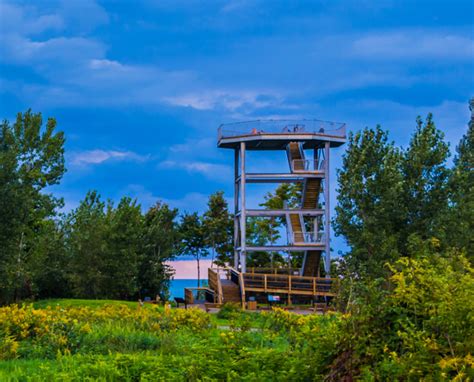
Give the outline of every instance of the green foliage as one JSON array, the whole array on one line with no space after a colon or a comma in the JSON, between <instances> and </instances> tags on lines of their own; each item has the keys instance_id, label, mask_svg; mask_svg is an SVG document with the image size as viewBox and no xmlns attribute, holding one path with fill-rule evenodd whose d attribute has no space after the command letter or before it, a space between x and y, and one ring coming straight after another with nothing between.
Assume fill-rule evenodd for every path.
<instances>
[{"instance_id":1,"label":"green foliage","mask_svg":"<svg viewBox=\"0 0 474 382\"><path fill-rule=\"evenodd\" d=\"M242 310L240 304L232 303L225 303L217 314L217 317L221 319L229 319L236 315L236 313L240 313Z\"/></svg>"},{"instance_id":2,"label":"green foliage","mask_svg":"<svg viewBox=\"0 0 474 382\"><path fill-rule=\"evenodd\" d=\"M388 133L377 126L375 130L367 128L361 132L349 135L349 143L343 159L343 169L338 171L338 202L334 224L336 234L344 236L351 248L346 260L347 269L359 277L364 276L375 278L386 274L385 262L391 262L403 255L407 255L407 245L412 235L425 239L435 238L442 239L446 236L446 224L456 224L448 214L448 183L450 171L446 166L446 161L449 155L449 147L443 140L444 134L436 128L430 113L424 122L418 117L415 132L407 149L403 151L395 147L393 143L388 141Z\"/></svg>"},{"instance_id":3,"label":"green foliage","mask_svg":"<svg viewBox=\"0 0 474 382\"><path fill-rule=\"evenodd\" d=\"M105 282L107 286L107 297L115 299L128 299L135 295L139 287L139 267L142 255L143 237L143 217L141 211L141 206L134 200L124 196L115 209L111 203L107 206L106 223L106 231L105 235L107 249L103 255L105 258L104 264Z\"/></svg>"},{"instance_id":4,"label":"green foliage","mask_svg":"<svg viewBox=\"0 0 474 382\"><path fill-rule=\"evenodd\" d=\"M163 263L177 254L178 230L175 221L177 211L170 209L167 205L158 203L143 216L139 204L129 198L123 198L115 209L111 201L106 205L95 191L88 193L77 209L71 212L67 218L66 229L67 233L68 275L72 289L72 296L80 298L86 297L120 299L129 299L142 294L155 296L159 294L165 299L171 270Z\"/></svg>"},{"instance_id":5,"label":"green foliage","mask_svg":"<svg viewBox=\"0 0 474 382\"><path fill-rule=\"evenodd\" d=\"M36 310L29 307L9 307L0 309L1 322L16 342L17 350L13 360L0 361L0 379L22 380L27 377L31 380L175 380L179 381L220 380L304 381L316 379L326 373L328 360L334 352L335 341L340 320L336 314L327 317L311 316L299 316L279 310L266 313L262 319L254 319L253 315L236 311L228 329L217 329L210 322L211 315L195 309L162 310L152 306L139 310L114 304L93 308L76 307ZM291 330L284 324L291 321ZM249 320L255 324L250 331Z\"/></svg>"},{"instance_id":6,"label":"green foliage","mask_svg":"<svg viewBox=\"0 0 474 382\"><path fill-rule=\"evenodd\" d=\"M344 236L352 249L348 260L351 268L359 274L372 274L379 275L384 273L383 266L384 262L395 259L398 255L397 250L398 231L404 222L403 209L400 209L403 183L401 171L402 157L400 153L388 139L388 133L377 126L375 130L366 128L361 132L350 134L347 150L343 158L343 169L338 171L338 203L336 207L336 216L334 220L334 227L336 234Z\"/></svg>"},{"instance_id":7,"label":"green foliage","mask_svg":"<svg viewBox=\"0 0 474 382\"><path fill-rule=\"evenodd\" d=\"M471 117L466 134L462 138L457 147L457 153L454 159L454 167L450 181L451 203L451 210L446 223L447 235L447 240L450 245L459 247L465 250L471 262L474 262L474 239L472 233L474 230L474 98L470 101Z\"/></svg>"},{"instance_id":8,"label":"green foliage","mask_svg":"<svg viewBox=\"0 0 474 382\"><path fill-rule=\"evenodd\" d=\"M195 257L197 264L198 278L197 282L198 288L200 285L200 259L207 256L209 252L208 250L204 226L202 220L197 213L190 214L186 213L181 216L180 231L181 244L180 249L182 254L191 255Z\"/></svg>"},{"instance_id":9,"label":"green foliage","mask_svg":"<svg viewBox=\"0 0 474 382\"><path fill-rule=\"evenodd\" d=\"M44 126L41 114L34 114L29 110L24 113L19 113L12 126L5 120L0 127L0 281L0 302L18 300L25 296L31 295L37 286L35 270L33 266L36 251L37 235L41 232L44 220L51 218L55 212L55 208L61 205L62 201L42 191L47 187L58 183L65 171L64 164L64 136L62 132L55 133L56 121L50 117Z\"/></svg>"},{"instance_id":10,"label":"green foliage","mask_svg":"<svg viewBox=\"0 0 474 382\"><path fill-rule=\"evenodd\" d=\"M167 294L169 279L172 274L172 270L164 262L173 258L178 253L179 237L179 229L176 220L178 213L177 209L172 209L166 204L158 202L147 212L144 219L143 250L139 274L140 293L147 293L153 296L161 294L163 298Z\"/></svg>"},{"instance_id":11,"label":"green foliage","mask_svg":"<svg viewBox=\"0 0 474 382\"><path fill-rule=\"evenodd\" d=\"M67 226L67 247L70 258L69 276L75 298L93 297L94 298L105 297L104 293L107 287L105 275L102 271L106 266L106 260L103 255L106 251L107 246L106 237L107 230L106 225L105 203L100 200L100 195L95 191L90 191L86 196L84 200L80 202L79 207L68 214L66 226Z\"/></svg>"},{"instance_id":12,"label":"green foliage","mask_svg":"<svg viewBox=\"0 0 474 382\"><path fill-rule=\"evenodd\" d=\"M402 167L403 181L402 207L406 210L405 224L401 226L402 234L401 238L402 243L406 243L410 235L415 234L425 239L433 237L441 238L443 234L442 220L447 213L448 201L448 186L449 171L445 164L449 154L449 146L444 141L444 134L436 128L430 113L424 122L418 116L416 129L409 146L405 153Z\"/></svg>"},{"instance_id":13,"label":"green foliage","mask_svg":"<svg viewBox=\"0 0 474 382\"><path fill-rule=\"evenodd\" d=\"M281 237L281 229L286 227L286 219L279 217L264 218L260 217L252 217L248 219L246 238L248 242L255 246L274 245ZM265 195L265 201L259 205L267 209L273 209L296 208L300 205L301 201L302 183L283 183L276 188L274 192L270 192ZM285 264L285 259L280 253L270 252L253 252L248 255L247 265L251 267L273 267Z\"/></svg>"},{"instance_id":14,"label":"green foliage","mask_svg":"<svg viewBox=\"0 0 474 382\"><path fill-rule=\"evenodd\" d=\"M402 257L389 267L393 274L387 279L380 279L364 283L358 282L353 287L355 292L347 308L348 312L342 328L343 335L339 344L339 354L333 363L333 379L337 380L348 376L361 375L363 380L452 380L466 380L474 377L473 362L471 352L474 347L474 337L472 330L474 323L474 307L471 300L474 292L474 270L466 259L454 253L444 255L438 252L439 243L435 240L428 243L417 241L410 243L411 257Z\"/></svg>"},{"instance_id":15,"label":"green foliage","mask_svg":"<svg viewBox=\"0 0 474 382\"><path fill-rule=\"evenodd\" d=\"M208 202L208 208L203 217L203 226L206 243L212 250L212 260L216 259L216 263L223 266L227 263L232 263L233 255L233 218L229 212L227 203L222 193L224 192L220 191L210 195Z\"/></svg>"}]
</instances>

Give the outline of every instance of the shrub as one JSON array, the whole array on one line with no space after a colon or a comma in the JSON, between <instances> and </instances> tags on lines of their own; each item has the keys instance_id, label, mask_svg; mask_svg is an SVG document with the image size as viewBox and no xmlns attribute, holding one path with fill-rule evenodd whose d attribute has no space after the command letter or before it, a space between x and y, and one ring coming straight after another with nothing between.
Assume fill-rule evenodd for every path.
<instances>
[{"instance_id":1,"label":"shrub","mask_svg":"<svg viewBox=\"0 0 474 382\"><path fill-rule=\"evenodd\" d=\"M225 303L217 314L217 317L221 319L229 319L231 318L242 311L241 307L239 304L235 303Z\"/></svg>"},{"instance_id":2,"label":"shrub","mask_svg":"<svg viewBox=\"0 0 474 382\"><path fill-rule=\"evenodd\" d=\"M471 299L474 294L474 270L468 261L461 256L453 255L446 259L437 255L421 256L417 258L402 258L390 266L392 275L388 280L382 279L359 284L356 300L350 306L350 314L344 316L342 323L342 336L339 342L339 351L332 363L332 380L339 380L349 377L358 376L365 380L474 380L472 350L474 346L474 306Z\"/></svg>"}]
</instances>

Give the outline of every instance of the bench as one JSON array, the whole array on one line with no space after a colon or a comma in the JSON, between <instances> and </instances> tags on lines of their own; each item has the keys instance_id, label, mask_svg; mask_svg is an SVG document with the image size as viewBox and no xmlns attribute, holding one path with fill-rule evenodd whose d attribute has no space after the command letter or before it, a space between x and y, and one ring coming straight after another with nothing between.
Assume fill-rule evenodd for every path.
<instances>
[{"instance_id":1,"label":"bench","mask_svg":"<svg viewBox=\"0 0 474 382\"><path fill-rule=\"evenodd\" d=\"M186 310L187 308L187 303L185 299L179 297L175 297L174 299L177 305L177 308L179 308L179 304L184 304Z\"/></svg>"}]
</instances>

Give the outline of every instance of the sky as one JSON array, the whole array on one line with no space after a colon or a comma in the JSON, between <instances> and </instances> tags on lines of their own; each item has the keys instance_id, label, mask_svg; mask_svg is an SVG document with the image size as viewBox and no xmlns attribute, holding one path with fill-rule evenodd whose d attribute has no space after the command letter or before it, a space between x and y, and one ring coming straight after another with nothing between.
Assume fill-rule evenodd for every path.
<instances>
[{"instance_id":1,"label":"sky","mask_svg":"<svg viewBox=\"0 0 474 382\"><path fill-rule=\"evenodd\" d=\"M17 112L30 109L57 120L58 128L66 133L66 173L60 184L50 190L65 199L65 211L76 207L89 189L96 189L104 197L117 201L123 196L136 197L145 209L159 200L188 212L205 210L208 195L221 189L230 200L233 191L231 151L216 148L217 128L221 123L268 118L312 118L345 122L351 132L380 123L398 145L407 146L415 125L415 118L431 112L453 149L466 130L469 117L468 101L474 94L474 2L467 0L438 1L434 0L345 0L284 1L234 0L138 0L132 1L54 0L17 1L0 0L0 118L13 120ZM336 184L336 170L341 164L342 148L333 150L331 164L331 186L334 200ZM279 161L286 164L285 157L270 156L256 159L263 168L271 168ZM255 188L249 197L250 204L256 205L267 190Z\"/></svg>"}]
</instances>

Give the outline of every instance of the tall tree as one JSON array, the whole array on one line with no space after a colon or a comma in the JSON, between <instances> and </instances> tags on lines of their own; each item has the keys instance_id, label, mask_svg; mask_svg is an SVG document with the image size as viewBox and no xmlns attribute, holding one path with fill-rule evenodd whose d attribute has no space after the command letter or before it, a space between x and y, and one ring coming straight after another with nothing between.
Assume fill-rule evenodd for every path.
<instances>
[{"instance_id":1,"label":"tall tree","mask_svg":"<svg viewBox=\"0 0 474 382\"><path fill-rule=\"evenodd\" d=\"M75 297L92 298L100 298L106 296L107 281L107 276L104 272L106 269L106 259L104 255L107 250L107 245L106 236L107 230L105 210L105 203L101 201L100 196L96 191L89 191L85 198L76 209L69 213L67 220L67 249L70 259L69 276L73 291Z\"/></svg>"},{"instance_id":2,"label":"tall tree","mask_svg":"<svg viewBox=\"0 0 474 382\"><path fill-rule=\"evenodd\" d=\"M451 202L451 212L447 223L448 239L451 245L461 248L466 250L467 255L470 260L474 262L474 239L473 235L474 229L474 97L470 101L471 118L468 126L468 130L459 143L454 161L454 168L450 180Z\"/></svg>"},{"instance_id":3,"label":"tall tree","mask_svg":"<svg viewBox=\"0 0 474 382\"><path fill-rule=\"evenodd\" d=\"M436 128L432 115L429 113L424 123L420 117L417 118L417 126L408 148L405 152L402 169L404 178L403 197L403 205L406 210L406 222L403 230L402 242L406 242L409 236L414 234L424 238L436 237L440 238L443 234L442 222L447 212L448 206L448 188L449 170L446 166L446 162L449 155L449 146L444 140L444 134Z\"/></svg>"},{"instance_id":4,"label":"tall tree","mask_svg":"<svg viewBox=\"0 0 474 382\"><path fill-rule=\"evenodd\" d=\"M2 212L0 218L0 300L7 301L13 299L17 300L32 293L32 274L36 271L30 266L42 220L55 215L55 208L61 205L62 201L44 192L44 188L58 183L65 172L64 161L64 136L62 132L55 132L56 126L56 120L49 118L44 127L41 113L35 114L29 110L24 113L19 113L13 125L5 120L0 126L0 208Z\"/></svg>"},{"instance_id":5,"label":"tall tree","mask_svg":"<svg viewBox=\"0 0 474 382\"><path fill-rule=\"evenodd\" d=\"M138 293L138 270L142 247L143 225L143 218L141 212L141 208L137 201L127 197L123 197L115 209L110 202L107 208L106 221L106 252L103 254L104 258L104 274L107 287L107 297L119 299L128 299Z\"/></svg>"},{"instance_id":6,"label":"tall tree","mask_svg":"<svg viewBox=\"0 0 474 382\"><path fill-rule=\"evenodd\" d=\"M176 220L178 213L178 209L170 209L168 205L164 203L158 202L149 209L144 218L143 249L143 253L141 260L139 278L140 294L146 294L159 295L163 298L167 298L170 277L172 276L172 269L164 263L174 258L177 254L179 241L179 232Z\"/></svg>"},{"instance_id":7,"label":"tall tree","mask_svg":"<svg viewBox=\"0 0 474 382\"><path fill-rule=\"evenodd\" d=\"M34 296L40 298L62 298L71 296L71 291L67 271L69 267L68 257L65 246L64 227L64 221L61 219L44 219L39 227L36 237L36 242L31 260L30 268L35 270L32 274Z\"/></svg>"},{"instance_id":8,"label":"tall tree","mask_svg":"<svg viewBox=\"0 0 474 382\"><path fill-rule=\"evenodd\" d=\"M206 257L208 254L208 250L202 220L196 212L191 214L185 213L181 218L180 226L181 244L181 254L191 255L196 259L198 276L197 282L198 288L200 285L200 261L202 257Z\"/></svg>"},{"instance_id":9,"label":"tall tree","mask_svg":"<svg viewBox=\"0 0 474 382\"><path fill-rule=\"evenodd\" d=\"M203 222L203 227L207 245L212 249L212 261L214 262L217 252L217 259L216 263L223 265L231 259L233 234L233 219L228 210L228 205L221 190L209 196L207 211L204 213Z\"/></svg>"},{"instance_id":10,"label":"tall tree","mask_svg":"<svg viewBox=\"0 0 474 382\"><path fill-rule=\"evenodd\" d=\"M346 152L343 157L343 168L338 171L338 203L335 209L336 215L333 222L335 233L344 236L351 249L347 259L350 268L359 275L378 276L385 273L383 265L386 261L395 259L398 255L398 231L404 222L404 212L402 206L403 177L401 173L402 157L400 153L388 139L388 133L378 126L374 129L367 128L362 131L349 135L349 140Z\"/></svg>"}]
</instances>

